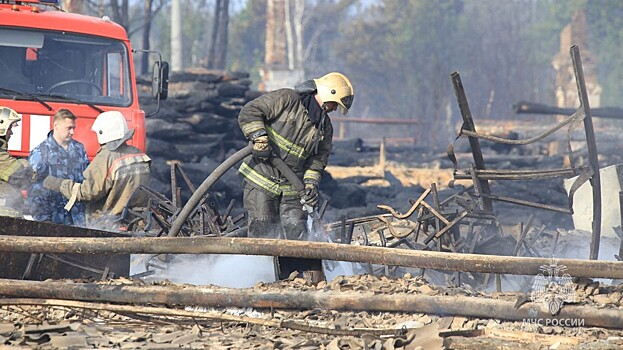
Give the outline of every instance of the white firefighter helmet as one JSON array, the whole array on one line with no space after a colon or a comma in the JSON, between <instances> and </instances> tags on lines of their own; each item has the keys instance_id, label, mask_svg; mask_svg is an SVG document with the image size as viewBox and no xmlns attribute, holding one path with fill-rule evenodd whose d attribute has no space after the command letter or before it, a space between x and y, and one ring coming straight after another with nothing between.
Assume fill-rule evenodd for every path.
<instances>
[{"instance_id":1,"label":"white firefighter helmet","mask_svg":"<svg viewBox=\"0 0 623 350\"><path fill-rule=\"evenodd\" d=\"M103 145L113 141L124 139L129 132L134 131L128 129L127 123L122 113L118 111L107 111L100 114L96 119L92 126L91 130L97 134L98 144Z\"/></svg>"},{"instance_id":2,"label":"white firefighter helmet","mask_svg":"<svg viewBox=\"0 0 623 350\"><path fill-rule=\"evenodd\" d=\"M6 107L0 107L0 136L5 136L10 125L21 120L20 116L17 112L10 108Z\"/></svg>"},{"instance_id":3,"label":"white firefighter helmet","mask_svg":"<svg viewBox=\"0 0 623 350\"><path fill-rule=\"evenodd\" d=\"M349 79L344 75L338 72L331 72L317 79L313 79L316 84L317 93L323 103L330 102L335 102L340 105L342 114L346 114L352 104L354 96L354 89Z\"/></svg>"}]
</instances>

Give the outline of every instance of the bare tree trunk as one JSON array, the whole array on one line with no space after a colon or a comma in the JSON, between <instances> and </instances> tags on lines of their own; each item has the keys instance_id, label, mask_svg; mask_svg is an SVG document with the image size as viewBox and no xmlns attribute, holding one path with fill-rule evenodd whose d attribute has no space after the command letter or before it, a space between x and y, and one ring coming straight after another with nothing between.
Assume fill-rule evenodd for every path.
<instances>
[{"instance_id":1,"label":"bare tree trunk","mask_svg":"<svg viewBox=\"0 0 623 350\"><path fill-rule=\"evenodd\" d=\"M207 64L207 68L214 69L214 65L216 58L215 59L216 53L216 48L218 39L219 17L219 9L221 5L221 0L216 0L215 4L214 19L209 44L208 51Z\"/></svg>"},{"instance_id":2,"label":"bare tree trunk","mask_svg":"<svg viewBox=\"0 0 623 350\"><path fill-rule=\"evenodd\" d=\"M228 12L229 8L229 0L216 0L215 7L214 21L209 48L207 67L211 69L225 69L228 38L228 28L229 16Z\"/></svg>"},{"instance_id":3,"label":"bare tree trunk","mask_svg":"<svg viewBox=\"0 0 623 350\"><path fill-rule=\"evenodd\" d=\"M98 17L103 17L105 13L105 0L99 0L98 9Z\"/></svg>"},{"instance_id":4,"label":"bare tree trunk","mask_svg":"<svg viewBox=\"0 0 623 350\"><path fill-rule=\"evenodd\" d=\"M122 0L120 5L117 0L110 0L110 5L112 9L113 21L120 25L128 32L130 31L129 14L129 0Z\"/></svg>"},{"instance_id":5,"label":"bare tree trunk","mask_svg":"<svg viewBox=\"0 0 623 350\"><path fill-rule=\"evenodd\" d=\"M303 64L303 19L305 8L305 0L294 0L294 19L293 23L294 27L295 45L296 45L295 54L294 64L295 68L303 69L304 65Z\"/></svg>"},{"instance_id":6,"label":"bare tree trunk","mask_svg":"<svg viewBox=\"0 0 623 350\"><path fill-rule=\"evenodd\" d=\"M294 69L294 45L293 30L294 26L290 14L291 14L290 7L290 0L285 0L285 7L284 5L285 12L284 16L286 32L286 38L287 46L286 44L287 56L287 62L289 71Z\"/></svg>"},{"instance_id":7,"label":"bare tree trunk","mask_svg":"<svg viewBox=\"0 0 623 350\"><path fill-rule=\"evenodd\" d=\"M152 12L153 0L145 0L144 7L144 25L142 35L142 42L144 50L150 50L150 37L152 16ZM141 60L141 74L147 74L149 70L149 54L143 53Z\"/></svg>"},{"instance_id":8,"label":"bare tree trunk","mask_svg":"<svg viewBox=\"0 0 623 350\"><path fill-rule=\"evenodd\" d=\"M229 6L229 0L222 0L220 9L219 14L219 22L218 43L215 58L216 56L215 67L216 69L220 69L222 70L226 68L226 60L228 41L228 32L229 12L228 14Z\"/></svg>"},{"instance_id":9,"label":"bare tree trunk","mask_svg":"<svg viewBox=\"0 0 623 350\"><path fill-rule=\"evenodd\" d=\"M172 0L171 15L171 67L172 71L180 71L183 69L182 54L182 42L181 19L180 4L180 0Z\"/></svg>"},{"instance_id":10,"label":"bare tree trunk","mask_svg":"<svg viewBox=\"0 0 623 350\"><path fill-rule=\"evenodd\" d=\"M286 53L285 42L278 39L283 37L285 33L284 22L285 11L284 6L284 0L267 0L267 19L264 63L266 67L284 67L286 63Z\"/></svg>"},{"instance_id":11,"label":"bare tree trunk","mask_svg":"<svg viewBox=\"0 0 623 350\"><path fill-rule=\"evenodd\" d=\"M73 13L77 13L82 14L83 12L83 0L64 0L63 3L63 8L68 12Z\"/></svg>"}]
</instances>

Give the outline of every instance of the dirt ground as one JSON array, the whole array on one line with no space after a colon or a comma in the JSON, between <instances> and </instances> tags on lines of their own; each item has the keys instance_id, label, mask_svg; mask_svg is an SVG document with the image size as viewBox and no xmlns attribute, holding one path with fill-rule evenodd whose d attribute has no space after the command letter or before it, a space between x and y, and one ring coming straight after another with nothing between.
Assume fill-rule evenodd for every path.
<instances>
[{"instance_id":1,"label":"dirt ground","mask_svg":"<svg viewBox=\"0 0 623 350\"><path fill-rule=\"evenodd\" d=\"M435 183L439 189L443 189L447 188L447 184L453 179L452 169L430 168L419 168L409 167L403 164L392 162L388 162L384 169L399 180L403 187L408 187L418 185L424 188L429 188L431 184ZM335 180L361 176L377 176L379 179L371 179L364 183L363 186L377 186L386 187L391 185L389 180L379 178L385 176L383 170L378 166L342 167L344 166L329 166L325 169ZM471 182L465 181L457 181L457 183L468 184Z\"/></svg>"},{"instance_id":2,"label":"dirt ground","mask_svg":"<svg viewBox=\"0 0 623 350\"><path fill-rule=\"evenodd\" d=\"M403 187L419 186L423 188L429 188L433 182L440 191L448 188L448 185L452 180L455 185L471 186L472 180L454 180L453 174L453 169L436 167L414 167L400 163L391 161L386 163L385 168L385 172L378 166L355 166L349 167L328 165L326 170L334 179L340 180L357 177L371 177L372 179L365 182L361 185L368 187L386 187L391 186L390 180L386 179L389 176L396 178Z\"/></svg>"}]
</instances>

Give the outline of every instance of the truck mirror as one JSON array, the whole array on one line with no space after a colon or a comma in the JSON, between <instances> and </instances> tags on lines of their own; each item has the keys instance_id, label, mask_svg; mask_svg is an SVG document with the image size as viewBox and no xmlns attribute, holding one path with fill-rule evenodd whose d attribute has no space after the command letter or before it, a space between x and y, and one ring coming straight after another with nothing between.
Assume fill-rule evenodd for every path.
<instances>
[{"instance_id":1,"label":"truck mirror","mask_svg":"<svg viewBox=\"0 0 623 350\"><path fill-rule=\"evenodd\" d=\"M168 62L160 61L155 61L152 72L152 84L151 89L152 97L159 100L163 100L167 99L168 95L169 66Z\"/></svg>"},{"instance_id":2,"label":"truck mirror","mask_svg":"<svg viewBox=\"0 0 623 350\"><path fill-rule=\"evenodd\" d=\"M161 78L160 99L163 100L167 99L168 95L169 72L169 66L168 62L164 61L163 61L159 71L161 71L160 76Z\"/></svg>"}]
</instances>

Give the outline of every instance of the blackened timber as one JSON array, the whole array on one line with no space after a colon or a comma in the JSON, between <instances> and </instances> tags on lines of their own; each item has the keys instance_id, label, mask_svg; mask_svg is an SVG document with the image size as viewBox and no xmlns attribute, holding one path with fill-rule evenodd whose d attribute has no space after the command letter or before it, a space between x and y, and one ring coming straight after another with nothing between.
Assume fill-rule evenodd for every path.
<instances>
[{"instance_id":1,"label":"blackened timber","mask_svg":"<svg viewBox=\"0 0 623 350\"><path fill-rule=\"evenodd\" d=\"M42 280L53 278L101 278L105 270L109 276L129 276L130 256L118 254L112 255L106 253L88 256L83 255L78 252L70 252L64 255L62 259L46 254L34 257L29 254L9 250L0 255L0 278L24 278ZM28 241L33 235L44 241L54 237L85 237L101 239L112 237L127 237L127 234L57 224L45 222L32 221L19 218L0 216L0 237L13 237L18 236L23 240Z\"/></svg>"},{"instance_id":2,"label":"blackened timber","mask_svg":"<svg viewBox=\"0 0 623 350\"><path fill-rule=\"evenodd\" d=\"M584 115L583 120L587 145L589 162L592 172L590 183L592 187L593 206L592 237L590 248L590 259L594 260L598 259L601 229L601 196L600 173L596 142L589 103L579 49L578 45L574 45L570 48L570 52L573 64L580 102Z\"/></svg>"},{"instance_id":3,"label":"blackened timber","mask_svg":"<svg viewBox=\"0 0 623 350\"><path fill-rule=\"evenodd\" d=\"M551 259L491 255L469 254L398 249L317 242L252 238L206 237L136 237L126 238L38 237L0 236L0 252L96 254L228 254L257 255L358 262L386 265L453 271L493 273L521 275L537 275L542 273L541 266L551 264ZM568 267L565 272L574 277L605 278L623 278L623 262L569 259L559 259L558 264Z\"/></svg>"},{"instance_id":4,"label":"blackened timber","mask_svg":"<svg viewBox=\"0 0 623 350\"><path fill-rule=\"evenodd\" d=\"M47 281L43 282L12 280L0 280L0 295L7 297L36 298L142 304L190 305L206 307L248 307L266 309L285 309L310 310L314 309L383 312L422 313L449 316L460 316L519 321L531 320L538 321L552 320L549 324L569 325L569 322L577 322L569 326L599 327L623 329L623 311L616 309L608 309L577 305L564 305L557 315L552 316L544 303L526 303L517 308L514 301L468 296L429 295L400 293L386 294L366 294L355 292L311 291L259 291L252 289L235 289L215 287L183 285L154 286L112 285Z\"/></svg>"},{"instance_id":5,"label":"blackened timber","mask_svg":"<svg viewBox=\"0 0 623 350\"><path fill-rule=\"evenodd\" d=\"M464 90L460 76L458 72L453 72L451 76L458 104L463 120L462 130L463 129L476 132L475 126L473 120L467 99ZM469 136L468 138L474 159L476 170L484 170L485 166L478 138ZM489 184L487 180L478 179L483 194L490 194L490 189ZM484 209L488 211L493 211L492 200L485 198L483 200Z\"/></svg>"},{"instance_id":6,"label":"blackened timber","mask_svg":"<svg viewBox=\"0 0 623 350\"><path fill-rule=\"evenodd\" d=\"M391 335L404 334L405 329L399 328L394 329L390 328L383 329L381 328L330 328L318 326L313 326L307 323L293 320L270 320L245 316L231 315L217 311L196 311L177 308L144 306L111 304L112 303L96 303L71 300L49 299L19 298L0 298L0 305L10 306L21 305L52 306L58 306L67 308L99 310L104 310L114 312L120 314L131 314L135 315L142 314L162 316L180 317L196 319L207 319L228 322L245 323L265 326L277 328L282 328L322 334L352 336L373 335Z\"/></svg>"}]
</instances>

